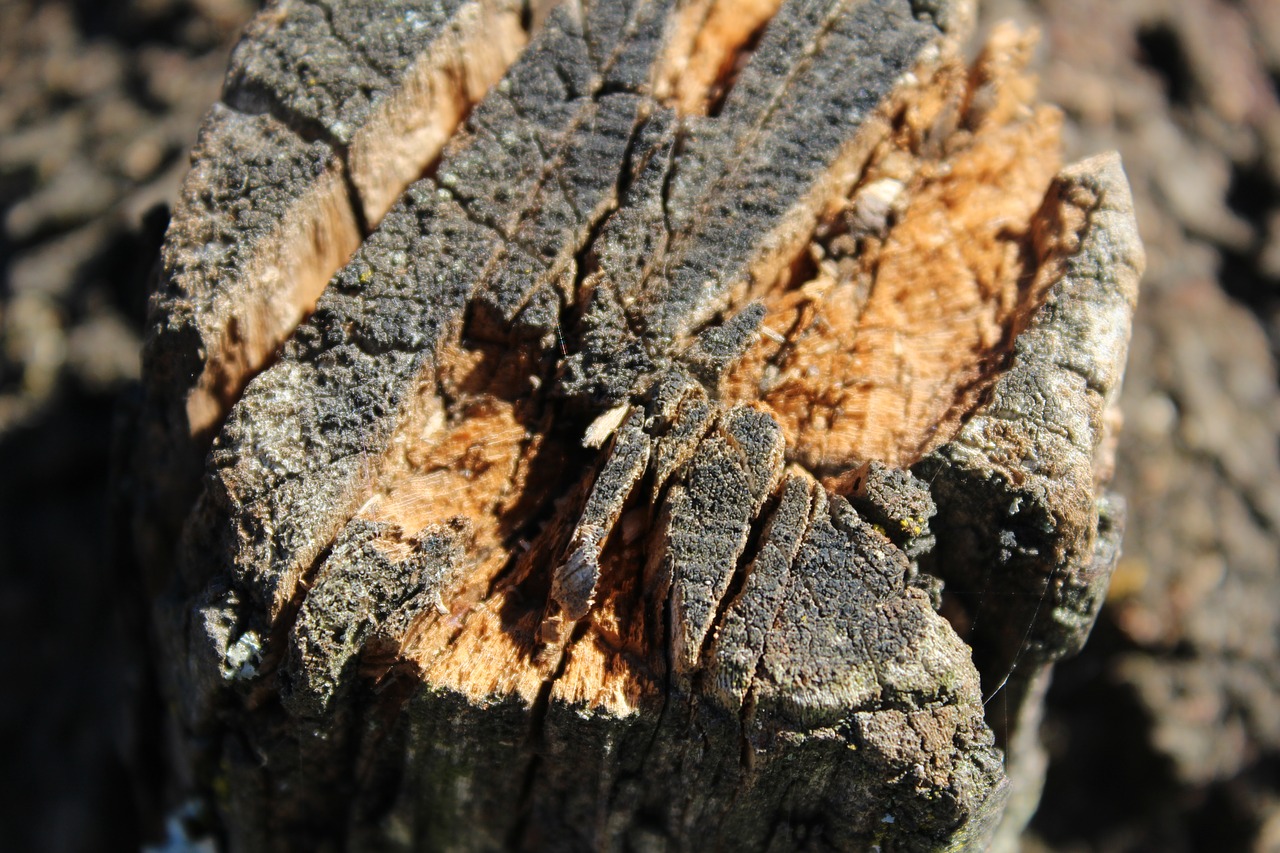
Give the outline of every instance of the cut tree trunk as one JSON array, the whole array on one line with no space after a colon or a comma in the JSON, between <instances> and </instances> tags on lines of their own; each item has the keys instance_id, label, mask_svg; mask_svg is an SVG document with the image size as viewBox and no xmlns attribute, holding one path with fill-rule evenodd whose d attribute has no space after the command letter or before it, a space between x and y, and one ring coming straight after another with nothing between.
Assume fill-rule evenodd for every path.
<instances>
[{"instance_id":1,"label":"cut tree trunk","mask_svg":"<svg viewBox=\"0 0 1280 853\"><path fill-rule=\"evenodd\" d=\"M1043 769L1034 732L1051 664L1084 643L1117 556L1123 505L1107 493L1115 408L1142 259L1126 183L1114 154L1062 168L1057 111L1035 103L1027 36L1000 27L970 65L963 56L973 11L961 0L825 0L821 2L598 0L557 7L495 0L281 0L261 12L234 53L223 100L208 115L168 234L145 353L145 391L130 452L136 554L150 589L185 772L231 849L553 849L898 850L981 849L1016 831L1033 810Z\"/></svg>"}]
</instances>

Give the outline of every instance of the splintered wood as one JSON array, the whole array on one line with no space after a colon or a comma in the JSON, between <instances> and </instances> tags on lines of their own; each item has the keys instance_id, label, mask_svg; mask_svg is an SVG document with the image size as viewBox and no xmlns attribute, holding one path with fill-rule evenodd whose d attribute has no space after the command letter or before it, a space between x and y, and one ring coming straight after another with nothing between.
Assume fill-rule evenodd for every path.
<instances>
[{"instance_id":1,"label":"splintered wood","mask_svg":"<svg viewBox=\"0 0 1280 853\"><path fill-rule=\"evenodd\" d=\"M853 192L824 223L810 253L817 266L816 276L766 293L765 333L728 377L724 393L728 400L762 400L783 426L792 457L814 471L838 473L871 458L904 468L950 439L981 400L1008 355L1015 330L1037 304L1049 282L1035 279L1040 262L1031 249L1029 231L1049 185L1060 166L1059 114L1052 107L1036 106L1025 70L1033 39L1007 27L997 30L971 71L953 58L890 110L894 130L876 149Z\"/></svg>"},{"instance_id":2,"label":"splintered wood","mask_svg":"<svg viewBox=\"0 0 1280 853\"><path fill-rule=\"evenodd\" d=\"M1029 34L999 27L971 65L961 58L973 11L965 0L825 0L821 3L634 0L551 3L279 0L262 12L233 56L224 102L213 109L168 237L147 347L147 392L136 449L135 545L153 589L193 766L222 768L201 782L235 847L286 850L332 843L456 850L684 848L980 849L1027 816L1004 808L1022 756L1004 739L1034 713L1051 663L1084 642L1114 563L1123 513L1105 493L1106 447L1142 261L1123 175L1113 154L1062 169L1057 110L1036 103ZM993 735L983 697L1007 689L1011 721ZM1017 595L972 595L994 581Z\"/></svg>"}]
</instances>

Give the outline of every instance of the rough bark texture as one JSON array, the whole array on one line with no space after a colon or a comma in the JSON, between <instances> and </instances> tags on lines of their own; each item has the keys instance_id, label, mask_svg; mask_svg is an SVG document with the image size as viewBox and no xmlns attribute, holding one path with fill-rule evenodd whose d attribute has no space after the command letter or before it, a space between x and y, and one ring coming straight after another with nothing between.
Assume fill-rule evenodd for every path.
<instances>
[{"instance_id":1,"label":"rough bark texture","mask_svg":"<svg viewBox=\"0 0 1280 853\"><path fill-rule=\"evenodd\" d=\"M1058 170L1057 113L1034 104L1024 37L1000 30L969 69L960 59L972 12L964 2L672 3L649 0L524 9L487 1L450 4L279 2L260 14L234 56L223 101L209 116L169 234L147 342L134 532L155 605L191 772L214 802L232 849L323 847L447 849L979 849L1026 821L1041 774L1033 733L1049 666L1084 643L1116 559L1124 511L1107 493L1114 413L1142 261L1127 187L1114 154Z\"/></svg>"}]
</instances>

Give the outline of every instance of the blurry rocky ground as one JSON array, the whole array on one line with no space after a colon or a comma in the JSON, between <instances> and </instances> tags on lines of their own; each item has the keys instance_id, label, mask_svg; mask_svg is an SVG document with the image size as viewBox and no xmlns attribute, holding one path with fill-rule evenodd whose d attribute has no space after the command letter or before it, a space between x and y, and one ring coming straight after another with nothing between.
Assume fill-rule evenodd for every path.
<instances>
[{"instance_id":1,"label":"blurry rocky ground","mask_svg":"<svg viewBox=\"0 0 1280 853\"><path fill-rule=\"evenodd\" d=\"M1280 351L1280 4L1272 0L1043 0L1039 3L993 0L984 5L985 18L1013 17L1043 31L1042 95L1068 113L1070 156L1117 147L1125 160L1148 258L1122 401L1125 424L1118 457L1117 486L1130 502L1125 551L1099 624L1085 651L1056 672L1045 735L1053 763L1028 849L1131 851L1280 850L1280 399L1277 394L1276 356Z\"/></svg>"},{"instance_id":2,"label":"blurry rocky ground","mask_svg":"<svg viewBox=\"0 0 1280 853\"><path fill-rule=\"evenodd\" d=\"M107 491L114 411L138 374L138 343L148 278L167 221L165 204L175 196L201 114L217 98L230 42L253 8L252 0L0 0L0 649L0 850L138 850L135 778L146 778L159 724L134 713L148 687L132 580L113 558Z\"/></svg>"},{"instance_id":3,"label":"blurry rocky ground","mask_svg":"<svg viewBox=\"0 0 1280 853\"><path fill-rule=\"evenodd\" d=\"M1126 382L1117 484L1130 501L1125 553L1095 634L1082 655L1058 668L1044 733L1052 760L1044 800L1023 844L1029 851L1280 851L1280 402L1275 365L1280 348L1280 1L1266 0L986 0L983 25L1008 17L1042 29L1042 91L1068 113L1070 157L1118 147L1130 176L1149 259ZM147 279L201 113L216 97L229 43L253 6L251 0L0 0L0 645L0 837L10 850L138 849L145 826L135 817L139 780L152 775L161 726L136 699L150 693L132 579L113 557L108 482L114 411L131 392Z\"/></svg>"}]
</instances>

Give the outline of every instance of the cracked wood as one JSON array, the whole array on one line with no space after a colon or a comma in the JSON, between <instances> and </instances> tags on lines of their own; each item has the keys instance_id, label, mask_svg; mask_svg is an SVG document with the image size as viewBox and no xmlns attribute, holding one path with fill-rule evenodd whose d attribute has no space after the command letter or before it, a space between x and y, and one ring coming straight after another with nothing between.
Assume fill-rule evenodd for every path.
<instances>
[{"instance_id":1,"label":"cracked wood","mask_svg":"<svg viewBox=\"0 0 1280 853\"><path fill-rule=\"evenodd\" d=\"M1142 257L1118 160L1104 156L1061 170L1056 111L1035 103L1027 37L999 28L970 68L961 57L973 10L962 0L836 0L750 3L611 0L565 4L278 1L260 13L233 57L224 101L211 112L168 237L147 347L147 399L136 448L135 543L153 589L191 763L237 849L327 845L429 849L792 849L981 849L997 832L1011 788L1035 760L983 707L994 691L1008 689L1015 721L1033 720L1049 665L1084 642L1118 551L1121 505L1106 493L1108 443ZM1018 596L985 595L993 579Z\"/></svg>"}]
</instances>

